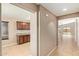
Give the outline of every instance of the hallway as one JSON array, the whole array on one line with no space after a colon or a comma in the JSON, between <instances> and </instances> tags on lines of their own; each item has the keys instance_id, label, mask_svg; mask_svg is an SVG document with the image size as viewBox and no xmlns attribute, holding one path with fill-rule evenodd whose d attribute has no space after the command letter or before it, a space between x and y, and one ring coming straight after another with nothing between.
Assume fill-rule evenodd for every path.
<instances>
[{"instance_id":1,"label":"hallway","mask_svg":"<svg viewBox=\"0 0 79 59\"><path fill-rule=\"evenodd\" d=\"M52 55L57 56L79 56L79 49L76 44L76 43L73 39L71 35L63 35L63 38L59 40L58 47L54 52Z\"/></svg>"},{"instance_id":2,"label":"hallway","mask_svg":"<svg viewBox=\"0 0 79 59\"><path fill-rule=\"evenodd\" d=\"M39 55L44 56L52 54L50 55L53 56L75 56L77 55L78 57L79 53L79 46L78 48L79 38L78 38L79 36L75 33L78 33L79 31L77 30L79 30L77 26L79 26L78 24L79 16L79 11L78 13L73 9L79 10L73 7L77 7L77 5L75 4L54 4L50 3L52 4L40 4L43 5L39 8L40 10L40 18L39 16L40 26L39 25L40 29L39 31L40 33L39 37L40 37L39 41L39 45L38 43L40 49L38 50L40 50L39 53L40 51ZM58 37L57 33L58 35L58 30L55 30L59 28L60 28L60 36L61 37L57 38ZM47 8L49 10L44 9ZM49 13L51 12L54 14ZM53 16L56 15L56 17ZM57 7L60 6L62 7ZM44 6L45 8L43 8ZM76 39L77 37L78 39ZM52 52L53 51L55 52Z\"/></svg>"},{"instance_id":3,"label":"hallway","mask_svg":"<svg viewBox=\"0 0 79 59\"><path fill-rule=\"evenodd\" d=\"M17 56L15 55L22 56L20 55L25 56L32 56L30 55L37 56L46 56L48 55L49 57L51 53L51 56L74 56L79 55L79 20L78 22L79 18L79 4L68 3L66 4L60 3L62 4L57 3L53 4L55 3L47 4L49 3L39 3L39 5L35 3L31 4L32 3L26 4L28 3L23 4L25 3L18 4L20 3L5 3L7 4L2 3L1 5L2 14L1 19L2 17L1 22L1 42L3 43L1 43L3 47L8 45L12 44L13 47L3 48L2 49L1 54L3 54L3 56ZM22 43L26 43L26 41L29 42L30 40L31 44L31 48L29 44L18 45L14 46L13 44ZM7 27L6 24L5 25L4 27L4 23L6 23L7 23ZM33 51L30 51L30 47L31 49ZM24 52L26 51L27 53ZM8 8L10 9L7 9ZM8 12L9 11L11 12Z\"/></svg>"}]
</instances>

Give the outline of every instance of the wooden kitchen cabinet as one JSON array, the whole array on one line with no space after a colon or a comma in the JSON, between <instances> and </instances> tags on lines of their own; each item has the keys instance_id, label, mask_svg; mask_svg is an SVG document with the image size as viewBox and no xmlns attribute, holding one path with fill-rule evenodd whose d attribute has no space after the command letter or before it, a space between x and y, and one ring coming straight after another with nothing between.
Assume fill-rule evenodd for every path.
<instances>
[{"instance_id":1,"label":"wooden kitchen cabinet","mask_svg":"<svg viewBox=\"0 0 79 59\"><path fill-rule=\"evenodd\" d=\"M24 36L24 40L23 38L24 42L24 43L28 42L28 36Z\"/></svg>"},{"instance_id":2,"label":"wooden kitchen cabinet","mask_svg":"<svg viewBox=\"0 0 79 59\"><path fill-rule=\"evenodd\" d=\"M30 30L30 23L27 22L23 22L17 21L17 30Z\"/></svg>"},{"instance_id":3,"label":"wooden kitchen cabinet","mask_svg":"<svg viewBox=\"0 0 79 59\"><path fill-rule=\"evenodd\" d=\"M28 35L28 42L30 42L30 35Z\"/></svg>"},{"instance_id":4,"label":"wooden kitchen cabinet","mask_svg":"<svg viewBox=\"0 0 79 59\"><path fill-rule=\"evenodd\" d=\"M30 35L19 35L17 36L18 38L17 42L18 40L18 44L22 44L25 43L30 42Z\"/></svg>"},{"instance_id":5,"label":"wooden kitchen cabinet","mask_svg":"<svg viewBox=\"0 0 79 59\"><path fill-rule=\"evenodd\" d=\"M22 23L21 22L17 22L17 29L20 30L22 29Z\"/></svg>"},{"instance_id":6,"label":"wooden kitchen cabinet","mask_svg":"<svg viewBox=\"0 0 79 59\"><path fill-rule=\"evenodd\" d=\"M22 40L24 39L23 36L18 36L18 43L21 44L25 41Z\"/></svg>"}]
</instances>

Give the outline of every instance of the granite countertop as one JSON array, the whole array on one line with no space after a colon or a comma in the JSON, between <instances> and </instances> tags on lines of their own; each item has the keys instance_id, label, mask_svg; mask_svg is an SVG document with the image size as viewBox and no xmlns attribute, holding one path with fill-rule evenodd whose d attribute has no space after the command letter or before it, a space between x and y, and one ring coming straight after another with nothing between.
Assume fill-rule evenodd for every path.
<instances>
[{"instance_id":1,"label":"granite countertop","mask_svg":"<svg viewBox=\"0 0 79 59\"><path fill-rule=\"evenodd\" d=\"M17 30L16 35L30 35L30 30Z\"/></svg>"}]
</instances>

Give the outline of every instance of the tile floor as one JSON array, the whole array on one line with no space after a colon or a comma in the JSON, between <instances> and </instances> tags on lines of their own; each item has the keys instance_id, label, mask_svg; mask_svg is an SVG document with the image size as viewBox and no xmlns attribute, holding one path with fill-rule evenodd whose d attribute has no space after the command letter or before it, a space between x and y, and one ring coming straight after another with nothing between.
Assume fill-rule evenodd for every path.
<instances>
[{"instance_id":1,"label":"tile floor","mask_svg":"<svg viewBox=\"0 0 79 59\"><path fill-rule=\"evenodd\" d=\"M17 45L8 47L2 48L2 56L31 56L30 43L24 43L26 44Z\"/></svg>"},{"instance_id":2,"label":"tile floor","mask_svg":"<svg viewBox=\"0 0 79 59\"><path fill-rule=\"evenodd\" d=\"M58 48L50 55L53 56L79 56L79 48L77 44L77 41L74 40L71 35L63 35L62 39L59 39L58 43L59 41L58 46Z\"/></svg>"}]
</instances>

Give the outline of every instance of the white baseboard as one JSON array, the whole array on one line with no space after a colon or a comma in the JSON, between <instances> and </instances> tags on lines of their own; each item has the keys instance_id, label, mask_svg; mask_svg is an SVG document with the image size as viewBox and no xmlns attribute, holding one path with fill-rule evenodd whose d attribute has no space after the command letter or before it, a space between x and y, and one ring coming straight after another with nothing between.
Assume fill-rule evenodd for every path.
<instances>
[{"instance_id":1,"label":"white baseboard","mask_svg":"<svg viewBox=\"0 0 79 59\"><path fill-rule=\"evenodd\" d=\"M56 47L50 51L47 55L48 56L49 56L58 48Z\"/></svg>"},{"instance_id":2,"label":"white baseboard","mask_svg":"<svg viewBox=\"0 0 79 59\"><path fill-rule=\"evenodd\" d=\"M3 48L6 47L17 45L17 43L12 43L10 44L2 45Z\"/></svg>"}]
</instances>

